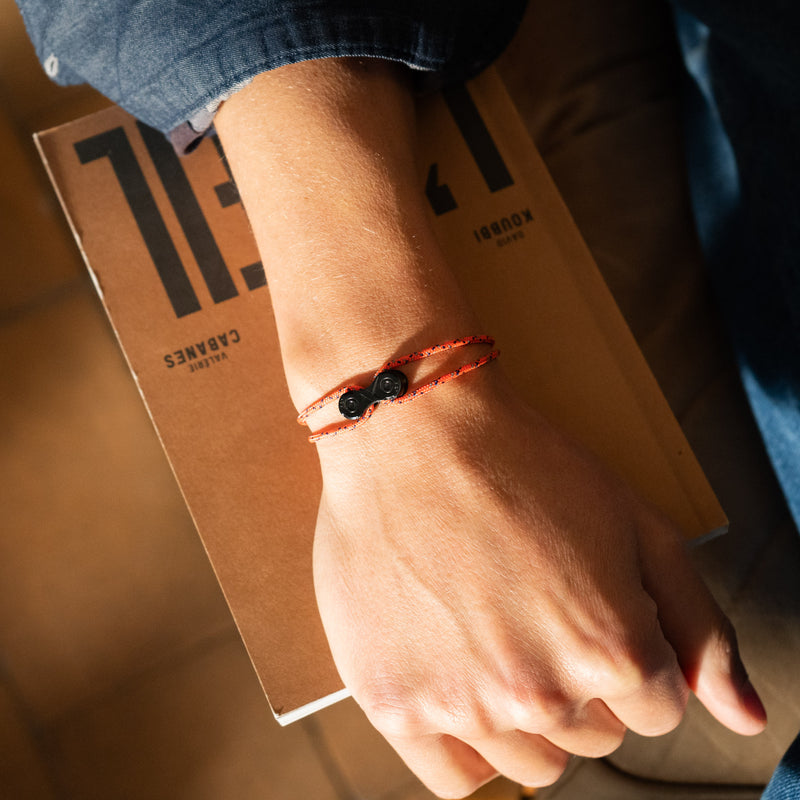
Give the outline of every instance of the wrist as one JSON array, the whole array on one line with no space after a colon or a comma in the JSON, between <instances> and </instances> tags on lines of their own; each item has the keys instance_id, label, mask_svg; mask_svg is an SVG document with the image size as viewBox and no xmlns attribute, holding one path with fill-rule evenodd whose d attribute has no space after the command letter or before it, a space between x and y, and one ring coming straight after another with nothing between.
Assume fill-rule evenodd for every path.
<instances>
[{"instance_id":1,"label":"wrist","mask_svg":"<svg viewBox=\"0 0 800 800\"><path fill-rule=\"evenodd\" d=\"M471 471L485 459L488 445L515 429L511 419L518 416L514 409L519 401L506 380L498 363L494 362L442 385L409 403L380 406L367 423L352 431L320 441L317 446L326 489L340 487L361 491L371 483L389 483L412 479L416 482L448 480L464 469Z\"/></svg>"},{"instance_id":2,"label":"wrist","mask_svg":"<svg viewBox=\"0 0 800 800\"><path fill-rule=\"evenodd\" d=\"M328 394L344 386L368 386L376 375L386 364L404 356L456 339L468 337L482 330L471 314L466 313L460 316L452 315L452 319L414 317L387 319L378 314L366 323L345 316L336 321L335 330L327 330L323 341L316 338L317 330L305 345L301 337L295 340L295 344L282 347L287 382L298 412ZM412 389L439 375L446 374L492 349L482 344L463 350L437 352L428 357L403 364L402 369ZM335 422L338 417L326 415L327 423ZM321 419L313 421L316 429L322 424Z\"/></svg>"},{"instance_id":3,"label":"wrist","mask_svg":"<svg viewBox=\"0 0 800 800\"><path fill-rule=\"evenodd\" d=\"M442 386L490 363L499 356L493 337L483 334L455 338L429 347L418 349L387 361L366 380L335 388L303 409L298 416L298 423L306 425L313 431L308 440L313 443L350 433L369 421L378 407L397 406L412 402ZM456 358L451 368L443 368L441 364ZM473 351L471 356L462 352L464 347ZM484 351L477 356L475 350Z\"/></svg>"}]
</instances>

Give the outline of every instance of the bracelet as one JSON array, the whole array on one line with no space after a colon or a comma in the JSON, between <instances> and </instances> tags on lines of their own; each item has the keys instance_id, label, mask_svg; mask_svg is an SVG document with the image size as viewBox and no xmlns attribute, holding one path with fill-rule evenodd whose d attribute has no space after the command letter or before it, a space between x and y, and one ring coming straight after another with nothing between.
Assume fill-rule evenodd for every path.
<instances>
[{"instance_id":1,"label":"bracelet","mask_svg":"<svg viewBox=\"0 0 800 800\"><path fill-rule=\"evenodd\" d=\"M373 376L371 384L367 387L349 385L332 391L302 410L297 418L298 423L307 425L310 416L331 403L337 401L340 413L351 422L330 426L308 437L313 442L359 427L371 417L379 403L403 403L425 394L434 388L490 362L499 357L499 350L495 350L444 375L438 377L408 392L407 376L396 368L444 352L467 345L480 344L494 345L495 339L486 335L459 338L418 351L387 362Z\"/></svg>"}]
</instances>

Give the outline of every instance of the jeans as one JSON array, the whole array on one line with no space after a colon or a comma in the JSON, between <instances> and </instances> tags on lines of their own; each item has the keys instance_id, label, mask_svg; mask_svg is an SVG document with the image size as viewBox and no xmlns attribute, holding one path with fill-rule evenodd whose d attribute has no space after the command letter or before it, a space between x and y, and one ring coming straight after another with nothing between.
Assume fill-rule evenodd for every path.
<instances>
[{"instance_id":1,"label":"jeans","mask_svg":"<svg viewBox=\"0 0 800 800\"><path fill-rule=\"evenodd\" d=\"M687 67L695 82L687 96L688 158L695 214L713 283L737 351L743 382L773 465L796 523L800 524L800 202L797 197L800 180L800 53L795 36L800 30L800 5L780 0L748 0L736 3L707 0L684 0L676 16Z\"/></svg>"},{"instance_id":2,"label":"jeans","mask_svg":"<svg viewBox=\"0 0 800 800\"><path fill-rule=\"evenodd\" d=\"M800 737L798 737L785 755L775 772L763 795L761 800L796 800L800 795Z\"/></svg>"},{"instance_id":3,"label":"jeans","mask_svg":"<svg viewBox=\"0 0 800 800\"><path fill-rule=\"evenodd\" d=\"M694 212L713 283L736 349L742 381L773 466L795 522L800 526L800 199L800 49L796 38L800 28L800 8L794 0L678 0L675 19L690 81L686 92L687 154ZM800 734L778 767L763 796L764 800L798 800L800 796Z\"/></svg>"}]
</instances>

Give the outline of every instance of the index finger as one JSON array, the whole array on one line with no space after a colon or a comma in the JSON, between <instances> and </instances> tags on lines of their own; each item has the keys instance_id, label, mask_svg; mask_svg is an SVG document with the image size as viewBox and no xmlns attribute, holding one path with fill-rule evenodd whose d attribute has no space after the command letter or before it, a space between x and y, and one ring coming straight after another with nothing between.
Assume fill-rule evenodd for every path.
<instances>
[{"instance_id":1,"label":"index finger","mask_svg":"<svg viewBox=\"0 0 800 800\"><path fill-rule=\"evenodd\" d=\"M682 539L670 529L662 529L641 537L642 571L644 586L657 604L660 622L666 638L674 649L689 686L710 713L731 730L744 735L753 735L762 731L766 724L766 713L758 695L749 680L739 652L734 628L691 563Z\"/></svg>"},{"instance_id":2,"label":"index finger","mask_svg":"<svg viewBox=\"0 0 800 800\"><path fill-rule=\"evenodd\" d=\"M609 679L602 688L601 698L617 718L630 730L644 736L658 736L673 730L682 719L688 699L689 689L675 651L665 637L660 624L656 605L643 589L637 601L640 605L637 613L629 615L636 627L628 632L628 638L620 649L620 656Z\"/></svg>"}]
</instances>

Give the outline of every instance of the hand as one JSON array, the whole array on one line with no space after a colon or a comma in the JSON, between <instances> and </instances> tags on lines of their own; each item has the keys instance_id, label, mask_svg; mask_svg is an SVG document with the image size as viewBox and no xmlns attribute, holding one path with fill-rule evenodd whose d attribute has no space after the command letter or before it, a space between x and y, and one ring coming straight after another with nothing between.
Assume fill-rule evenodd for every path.
<instances>
[{"instance_id":1,"label":"hand","mask_svg":"<svg viewBox=\"0 0 800 800\"><path fill-rule=\"evenodd\" d=\"M319 444L324 483L315 544L315 580L321 614L340 675L367 716L429 788L441 797L463 797L499 772L525 785L545 785L558 779L571 754L602 757L617 748L627 728L646 736L672 730L681 719L690 688L721 723L742 734L757 734L765 724L764 710L746 677L732 628L689 563L682 540L669 521L637 498L626 486L517 399L494 364L405 405L380 409L364 427Z\"/></svg>"},{"instance_id":2,"label":"hand","mask_svg":"<svg viewBox=\"0 0 800 800\"><path fill-rule=\"evenodd\" d=\"M499 771L524 784L545 784L558 777L571 753L599 756L617 747L626 728L648 735L668 731L679 722L690 688L721 722L742 733L756 733L764 725L763 710L745 675L730 626L692 569L674 527L513 396L494 363L406 404L379 410L362 428L318 444L324 482L315 546L315 579L320 609L340 675L372 721L429 787L442 796L463 796ZM431 230L424 193L416 180L413 104L404 75L387 63L327 59L281 68L258 78L225 103L215 120L249 216L267 275L290 390L298 410L336 386L369 374L388 357L481 330ZM393 309L376 325L375 308Z\"/></svg>"}]
</instances>

